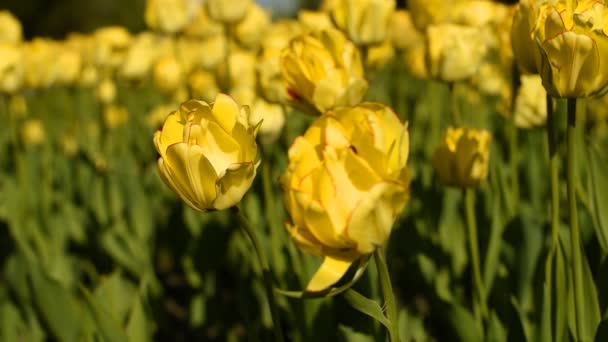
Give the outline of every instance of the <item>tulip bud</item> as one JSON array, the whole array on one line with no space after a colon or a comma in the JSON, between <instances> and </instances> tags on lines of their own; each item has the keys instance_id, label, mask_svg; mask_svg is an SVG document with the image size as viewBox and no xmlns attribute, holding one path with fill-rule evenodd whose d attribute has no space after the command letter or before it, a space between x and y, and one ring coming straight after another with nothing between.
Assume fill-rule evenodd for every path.
<instances>
[{"instance_id":1,"label":"tulip bud","mask_svg":"<svg viewBox=\"0 0 608 342\"><path fill-rule=\"evenodd\" d=\"M95 60L98 65L105 68L115 68L123 64L129 47L131 43L131 34L123 27L114 26L112 27L106 27L98 29L94 34L96 50L95 51Z\"/></svg>"},{"instance_id":2,"label":"tulip bud","mask_svg":"<svg viewBox=\"0 0 608 342\"><path fill-rule=\"evenodd\" d=\"M349 38L358 45L368 45L381 43L386 39L387 35L389 19L396 6L395 0L341 0L332 10L332 15L336 24L342 31L346 32Z\"/></svg>"},{"instance_id":3,"label":"tulip bud","mask_svg":"<svg viewBox=\"0 0 608 342\"><path fill-rule=\"evenodd\" d=\"M210 18L208 14L207 10L205 6L199 8L196 12L192 21L184 28L183 33L187 36L201 38L206 38L210 37L224 34L224 27L221 23Z\"/></svg>"},{"instance_id":4,"label":"tulip bud","mask_svg":"<svg viewBox=\"0 0 608 342\"><path fill-rule=\"evenodd\" d=\"M521 85L518 91L515 104L514 113L514 121L517 127L522 128L531 128L545 125L547 117L547 113L546 92L542 84L541 76L537 75L521 75Z\"/></svg>"},{"instance_id":5,"label":"tulip bud","mask_svg":"<svg viewBox=\"0 0 608 342\"><path fill-rule=\"evenodd\" d=\"M116 86L113 80L108 78L101 81L97 88L96 92L96 96L99 101L104 104L109 104L114 102L116 97Z\"/></svg>"},{"instance_id":6,"label":"tulip bud","mask_svg":"<svg viewBox=\"0 0 608 342\"><path fill-rule=\"evenodd\" d=\"M554 5L550 4L541 5L535 29L531 32L541 52L541 62L540 73L545 87L550 95L554 97L566 97L570 98L591 96L605 92L608 85L608 63L603 57L608 49L608 28L604 25L605 19L608 15L608 9L603 1L581 0L574 3L575 8L569 9L562 1Z\"/></svg>"},{"instance_id":7,"label":"tulip bud","mask_svg":"<svg viewBox=\"0 0 608 342\"><path fill-rule=\"evenodd\" d=\"M119 127L125 124L128 120L129 114L126 108L121 106L117 106L112 104L105 106L103 113L103 119L104 123L107 128L112 129Z\"/></svg>"},{"instance_id":8,"label":"tulip bud","mask_svg":"<svg viewBox=\"0 0 608 342\"><path fill-rule=\"evenodd\" d=\"M353 105L360 102L367 90L368 85L365 79L360 55L358 50L339 30L331 29L301 36L291 41L289 47L282 52L282 73L288 85L288 92L294 105L303 108L306 113L317 114L342 105Z\"/></svg>"},{"instance_id":9,"label":"tulip bud","mask_svg":"<svg viewBox=\"0 0 608 342\"><path fill-rule=\"evenodd\" d=\"M25 82L28 87L33 88L47 88L51 86L56 82L60 71L55 63L58 50L57 44L49 39L39 38L35 39L22 45L24 69L25 71Z\"/></svg>"},{"instance_id":10,"label":"tulip bud","mask_svg":"<svg viewBox=\"0 0 608 342\"><path fill-rule=\"evenodd\" d=\"M226 23L234 23L239 21L243 19L250 8L252 1L250 0L233 0L229 1L223 0L207 0L206 3L209 16L215 20Z\"/></svg>"},{"instance_id":11,"label":"tulip bud","mask_svg":"<svg viewBox=\"0 0 608 342\"><path fill-rule=\"evenodd\" d=\"M441 144L435 152L433 159L433 165L442 184L447 186L464 187L469 187L476 186L487 177L489 166L489 146L491 139L490 133L484 130L478 130L463 128L448 128L442 140Z\"/></svg>"},{"instance_id":12,"label":"tulip bud","mask_svg":"<svg viewBox=\"0 0 608 342\"><path fill-rule=\"evenodd\" d=\"M18 19L13 16L9 11L0 11L0 44L7 43L12 44L16 44L22 41L22 29L21 24Z\"/></svg>"},{"instance_id":13,"label":"tulip bud","mask_svg":"<svg viewBox=\"0 0 608 342\"><path fill-rule=\"evenodd\" d=\"M250 187L256 174L256 162L257 146L255 140L258 126L250 126L249 121L249 107L241 107L227 95L219 94L212 105L202 101L190 100L182 104L178 110L171 113L166 119L162 129L156 132L154 138L155 147L160 155L158 166L161 179L191 208L201 211L222 210L236 205Z\"/></svg>"},{"instance_id":14,"label":"tulip bud","mask_svg":"<svg viewBox=\"0 0 608 342\"><path fill-rule=\"evenodd\" d=\"M46 139L46 135L44 126L41 120L37 119L29 119L24 122L21 131L21 137L24 144L29 147L37 146L42 144Z\"/></svg>"},{"instance_id":15,"label":"tulip bud","mask_svg":"<svg viewBox=\"0 0 608 342\"><path fill-rule=\"evenodd\" d=\"M154 67L153 74L154 84L156 88L164 92L169 93L173 92L181 85L183 77L183 72L181 66L173 55L168 55L158 60Z\"/></svg>"},{"instance_id":16,"label":"tulip bud","mask_svg":"<svg viewBox=\"0 0 608 342\"><path fill-rule=\"evenodd\" d=\"M335 283L345 274L352 262L363 256L370 254L387 240L393 225L408 201L409 193L409 172L407 168L409 149L409 136L407 125L403 125L393 111L385 105L373 103L365 103L352 107L341 107L318 118L302 136L297 137L288 152L289 162L287 169L281 180L286 202L293 224L288 224L287 228L296 244L306 252L324 257L323 263L307 286L307 291L322 291Z\"/></svg>"}]
</instances>

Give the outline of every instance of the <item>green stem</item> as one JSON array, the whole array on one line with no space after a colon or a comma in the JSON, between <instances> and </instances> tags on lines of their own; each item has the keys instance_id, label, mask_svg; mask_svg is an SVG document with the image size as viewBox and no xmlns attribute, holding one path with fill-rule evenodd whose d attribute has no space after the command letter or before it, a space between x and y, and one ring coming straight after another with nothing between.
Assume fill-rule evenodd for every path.
<instances>
[{"instance_id":1,"label":"green stem","mask_svg":"<svg viewBox=\"0 0 608 342\"><path fill-rule=\"evenodd\" d=\"M510 155L511 178L512 198L512 212L514 216L516 214L518 209L520 196L519 182L518 161L519 163L518 148L518 129L513 120L510 123L508 130L509 147Z\"/></svg>"},{"instance_id":2,"label":"green stem","mask_svg":"<svg viewBox=\"0 0 608 342\"><path fill-rule=\"evenodd\" d=\"M397 307L393 291L387 263L382 249L378 248L374 253L374 257L378 271L380 283L382 290L383 296L387 306L387 317L390 322L390 328L389 332L391 342L399 342L398 316Z\"/></svg>"},{"instance_id":3,"label":"green stem","mask_svg":"<svg viewBox=\"0 0 608 342\"><path fill-rule=\"evenodd\" d=\"M473 275L473 280L482 315L483 318L487 317L488 311L486 304L486 298L480 268L479 245L477 231L477 225L475 211L475 188L464 188L465 198L465 205L466 217L468 232L468 238L470 250Z\"/></svg>"},{"instance_id":4,"label":"green stem","mask_svg":"<svg viewBox=\"0 0 608 342\"><path fill-rule=\"evenodd\" d=\"M253 228L245 216L239 211L238 207L233 207L232 210L235 215L238 219L240 225L250 239L254 246L262 271L264 285L270 308L273 324L275 336L275 341L280 342L284 341L284 338L280 320L278 307L274 295L271 275L268 262L262 246Z\"/></svg>"},{"instance_id":5,"label":"green stem","mask_svg":"<svg viewBox=\"0 0 608 342\"><path fill-rule=\"evenodd\" d=\"M572 255L571 262L574 279L574 293L577 333L577 340L582 341L586 340L585 322L585 306L583 293L582 270L582 259L580 235L578 220L576 193L577 178L576 177L575 135L576 127L576 98L570 98L567 100L568 116L567 141L567 188L571 237L571 251Z\"/></svg>"},{"instance_id":6,"label":"green stem","mask_svg":"<svg viewBox=\"0 0 608 342\"><path fill-rule=\"evenodd\" d=\"M550 208L551 212L551 246L545 262L545 292L544 297L547 302L545 309L549 311L542 316L544 321L542 326L546 328L541 331L541 341L553 341L553 335L550 328L553 314L552 304L554 287L553 280L553 261L559 242L559 170L557 148L557 129L552 99L548 94L546 98L547 118L547 122L546 126L549 151L550 184L551 196L551 204ZM555 331L556 335L557 336L559 332Z\"/></svg>"}]
</instances>

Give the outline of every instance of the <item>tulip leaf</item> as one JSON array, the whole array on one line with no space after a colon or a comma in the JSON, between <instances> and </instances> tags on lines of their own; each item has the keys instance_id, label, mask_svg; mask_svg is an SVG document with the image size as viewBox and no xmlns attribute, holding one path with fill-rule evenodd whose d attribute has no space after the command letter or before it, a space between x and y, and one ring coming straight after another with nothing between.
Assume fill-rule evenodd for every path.
<instances>
[{"instance_id":1,"label":"tulip leaf","mask_svg":"<svg viewBox=\"0 0 608 342\"><path fill-rule=\"evenodd\" d=\"M148 330L145 311L143 305L141 296L137 295L134 300L128 320L126 328L126 333L129 341L146 341L150 340Z\"/></svg>"},{"instance_id":2,"label":"tulip leaf","mask_svg":"<svg viewBox=\"0 0 608 342\"><path fill-rule=\"evenodd\" d=\"M608 254L608 180L605 176L605 173L608 168L608 160L606 160L605 154L595 144L588 144L588 151L589 179L589 201L592 219L593 218L596 235L604 255Z\"/></svg>"},{"instance_id":3,"label":"tulip leaf","mask_svg":"<svg viewBox=\"0 0 608 342\"><path fill-rule=\"evenodd\" d=\"M357 331L350 327L343 325L339 325L338 328L344 338L345 341L354 342L371 342L375 341L373 337L369 335L367 335Z\"/></svg>"},{"instance_id":4,"label":"tulip leaf","mask_svg":"<svg viewBox=\"0 0 608 342\"><path fill-rule=\"evenodd\" d=\"M475 342L479 342L483 341L482 330L480 323L466 308L455 304L449 309L449 320L451 321L452 325L459 337L459 341Z\"/></svg>"},{"instance_id":5,"label":"tulip leaf","mask_svg":"<svg viewBox=\"0 0 608 342\"><path fill-rule=\"evenodd\" d=\"M97 299L85 288L81 288L85 296L87 307L91 314L96 325L97 331L100 334L104 341L121 342L128 342L127 336L121 325L117 319L111 315L98 299Z\"/></svg>"},{"instance_id":6,"label":"tulip leaf","mask_svg":"<svg viewBox=\"0 0 608 342\"><path fill-rule=\"evenodd\" d=\"M390 322L385 316L381 307L377 302L365 297L356 291L351 289L350 289L343 293L343 296L348 303L355 309L366 315L370 316L383 325L388 329L390 329Z\"/></svg>"}]
</instances>

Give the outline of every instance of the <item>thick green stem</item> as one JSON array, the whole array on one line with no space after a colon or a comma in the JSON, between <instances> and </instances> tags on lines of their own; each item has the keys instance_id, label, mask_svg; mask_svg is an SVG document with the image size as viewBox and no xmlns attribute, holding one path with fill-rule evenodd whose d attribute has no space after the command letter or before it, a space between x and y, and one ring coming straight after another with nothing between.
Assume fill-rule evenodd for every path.
<instances>
[{"instance_id":1,"label":"thick green stem","mask_svg":"<svg viewBox=\"0 0 608 342\"><path fill-rule=\"evenodd\" d=\"M519 175L518 168L519 170L518 141L518 129L513 120L509 125L508 131L509 147L510 156L511 178L512 204L512 214L515 215L518 209L520 196L519 179Z\"/></svg>"},{"instance_id":2,"label":"thick green stem","mask_svg":"<svg viewBox=\"0 0 608 342\"><path fill-rule=\"evenodd\" d=\"M576 175L575 137L576 125L576 98L569 98L567 101L568 115L567 138L567 188L571 237L571 264L574 280L574 294L577 332L577 341L585 341L587 337L587 333L585 330L585 308L582 277L582 259L580 235L578 220L576 193L577 180Z\"/></svg>"},{"instance_id":3,"label":"thick green stem","mask_svg":"<svg viewBox=\"0 0 608 342\"><path fill-rule=\"evenodd\" d=\"M480 267L479 247L477 230L477 226L475 210L475 188L464 188L465 198L465 206L469 245L470 249L473 278L473 280L476 292L476 296L480 306L482 318L487 317L488 311L486 304L485 290L483 284Z\"/></svg>"},{"instance_id":4,"label":"thick green stem","mask_svg":"<svg viewBox=\"0 0 608 342\"><path fill-rule=\"evenodd\" d=\"M557 149L557 129L552 99L548 94L546 98L547 118L547 122L546 126L549 151L550 184L551 198L550 213L551 211L551 246L545 262L545 290L544 297L547 302L545 308L549 312L542 315L544 321L542 326L546 328L541 331L541 341L553 341L553 334L551 330L551 325L553 314L553 304L552 306L554 288L553 277L553 261L559 242L559 169ZM555 337L559 333L555 331Z\"/></svg>"},{"instance_id":5,"label":"thick green stem","mask_svg":"<svg viewBox=\"0 0 608 342\"><path fill-rule=\"evenodd\" d=\"M388 268L384 254L384 251L379 247L374 253L374 257L378 271L380 283L383 295L387 308L387 317L390 322L390 328L389 333L391 342L399 342L398 316L397 307L393 291Z\"/></svg>"},{"instance_id":6,"label":"thick green stem","mask_svg":"<svg viewBox=\"0 0 608 342\"><path fill-rule=\"evenodd\" d=\"M240 225L250 239L256 252L262 271L263 281L270 308L273 324L275 336L275 341L280 342L284 341L284 338L280 320L278 307L274 295L271 275L268 262L264 251L255 231L245 216L241 213L237 207L233 207L232 210L235 215L238 219Z\"/></svg>"}]
</instances>

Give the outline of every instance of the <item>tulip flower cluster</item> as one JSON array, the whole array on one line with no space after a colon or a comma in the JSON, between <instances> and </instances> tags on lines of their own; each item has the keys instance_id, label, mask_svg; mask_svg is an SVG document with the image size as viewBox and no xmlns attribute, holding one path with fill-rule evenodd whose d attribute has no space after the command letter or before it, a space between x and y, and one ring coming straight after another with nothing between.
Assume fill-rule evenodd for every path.
<instances>
[{"instance_id":1,"label":"tulip flower cluster","mask_svg":"<svg viewBox=\"0 0 608 342\"><path fill-rule=\"evenodd\" d=\"M539 340L587 340L608 323L600 285L608 281L601 273L608 253L607 184L600 176L608 161L601 153L608 145L608 67L608 4L597 0L521 0L515 5L493 0L322 0L319 9L301 9L291 18L280 18L254 0L146 0L141 15L147 28L137 33L121 26L98 27L89 33L71 33L62 39L25 37L20 21L7 11L0 11L0 114L7 124L0 127L0 227L1 234L16 245L1 256L0 340L166 339L166 331L185 324L196 332L173 339L237 340L245 336L268 341L272 329L277 340L306 341L321 335L311 331L335 309L329 300L319 307L274 299L279 295L302 299L342 296L351 307L380 322L388 332L351 330L341 319L329 322L341 326L327 339L356 340L371 332L370 340L504 340L508 338ZM567 173L568 215L558 211L566 198L558 177ZM565 236L562 227L567 216L572 228ZM109 259L115 275L105 281ZM433 331L434 322L451 330ZM95 254L82 262L74 255ZM150 321L169 316L168 324ZM53 306L55 295L66 304ZM233 234L237 224L246 234ZM575 129L577 115L584 125ZM508 309L500 298L510 298Z\"/></svg>"}]
</instances>

